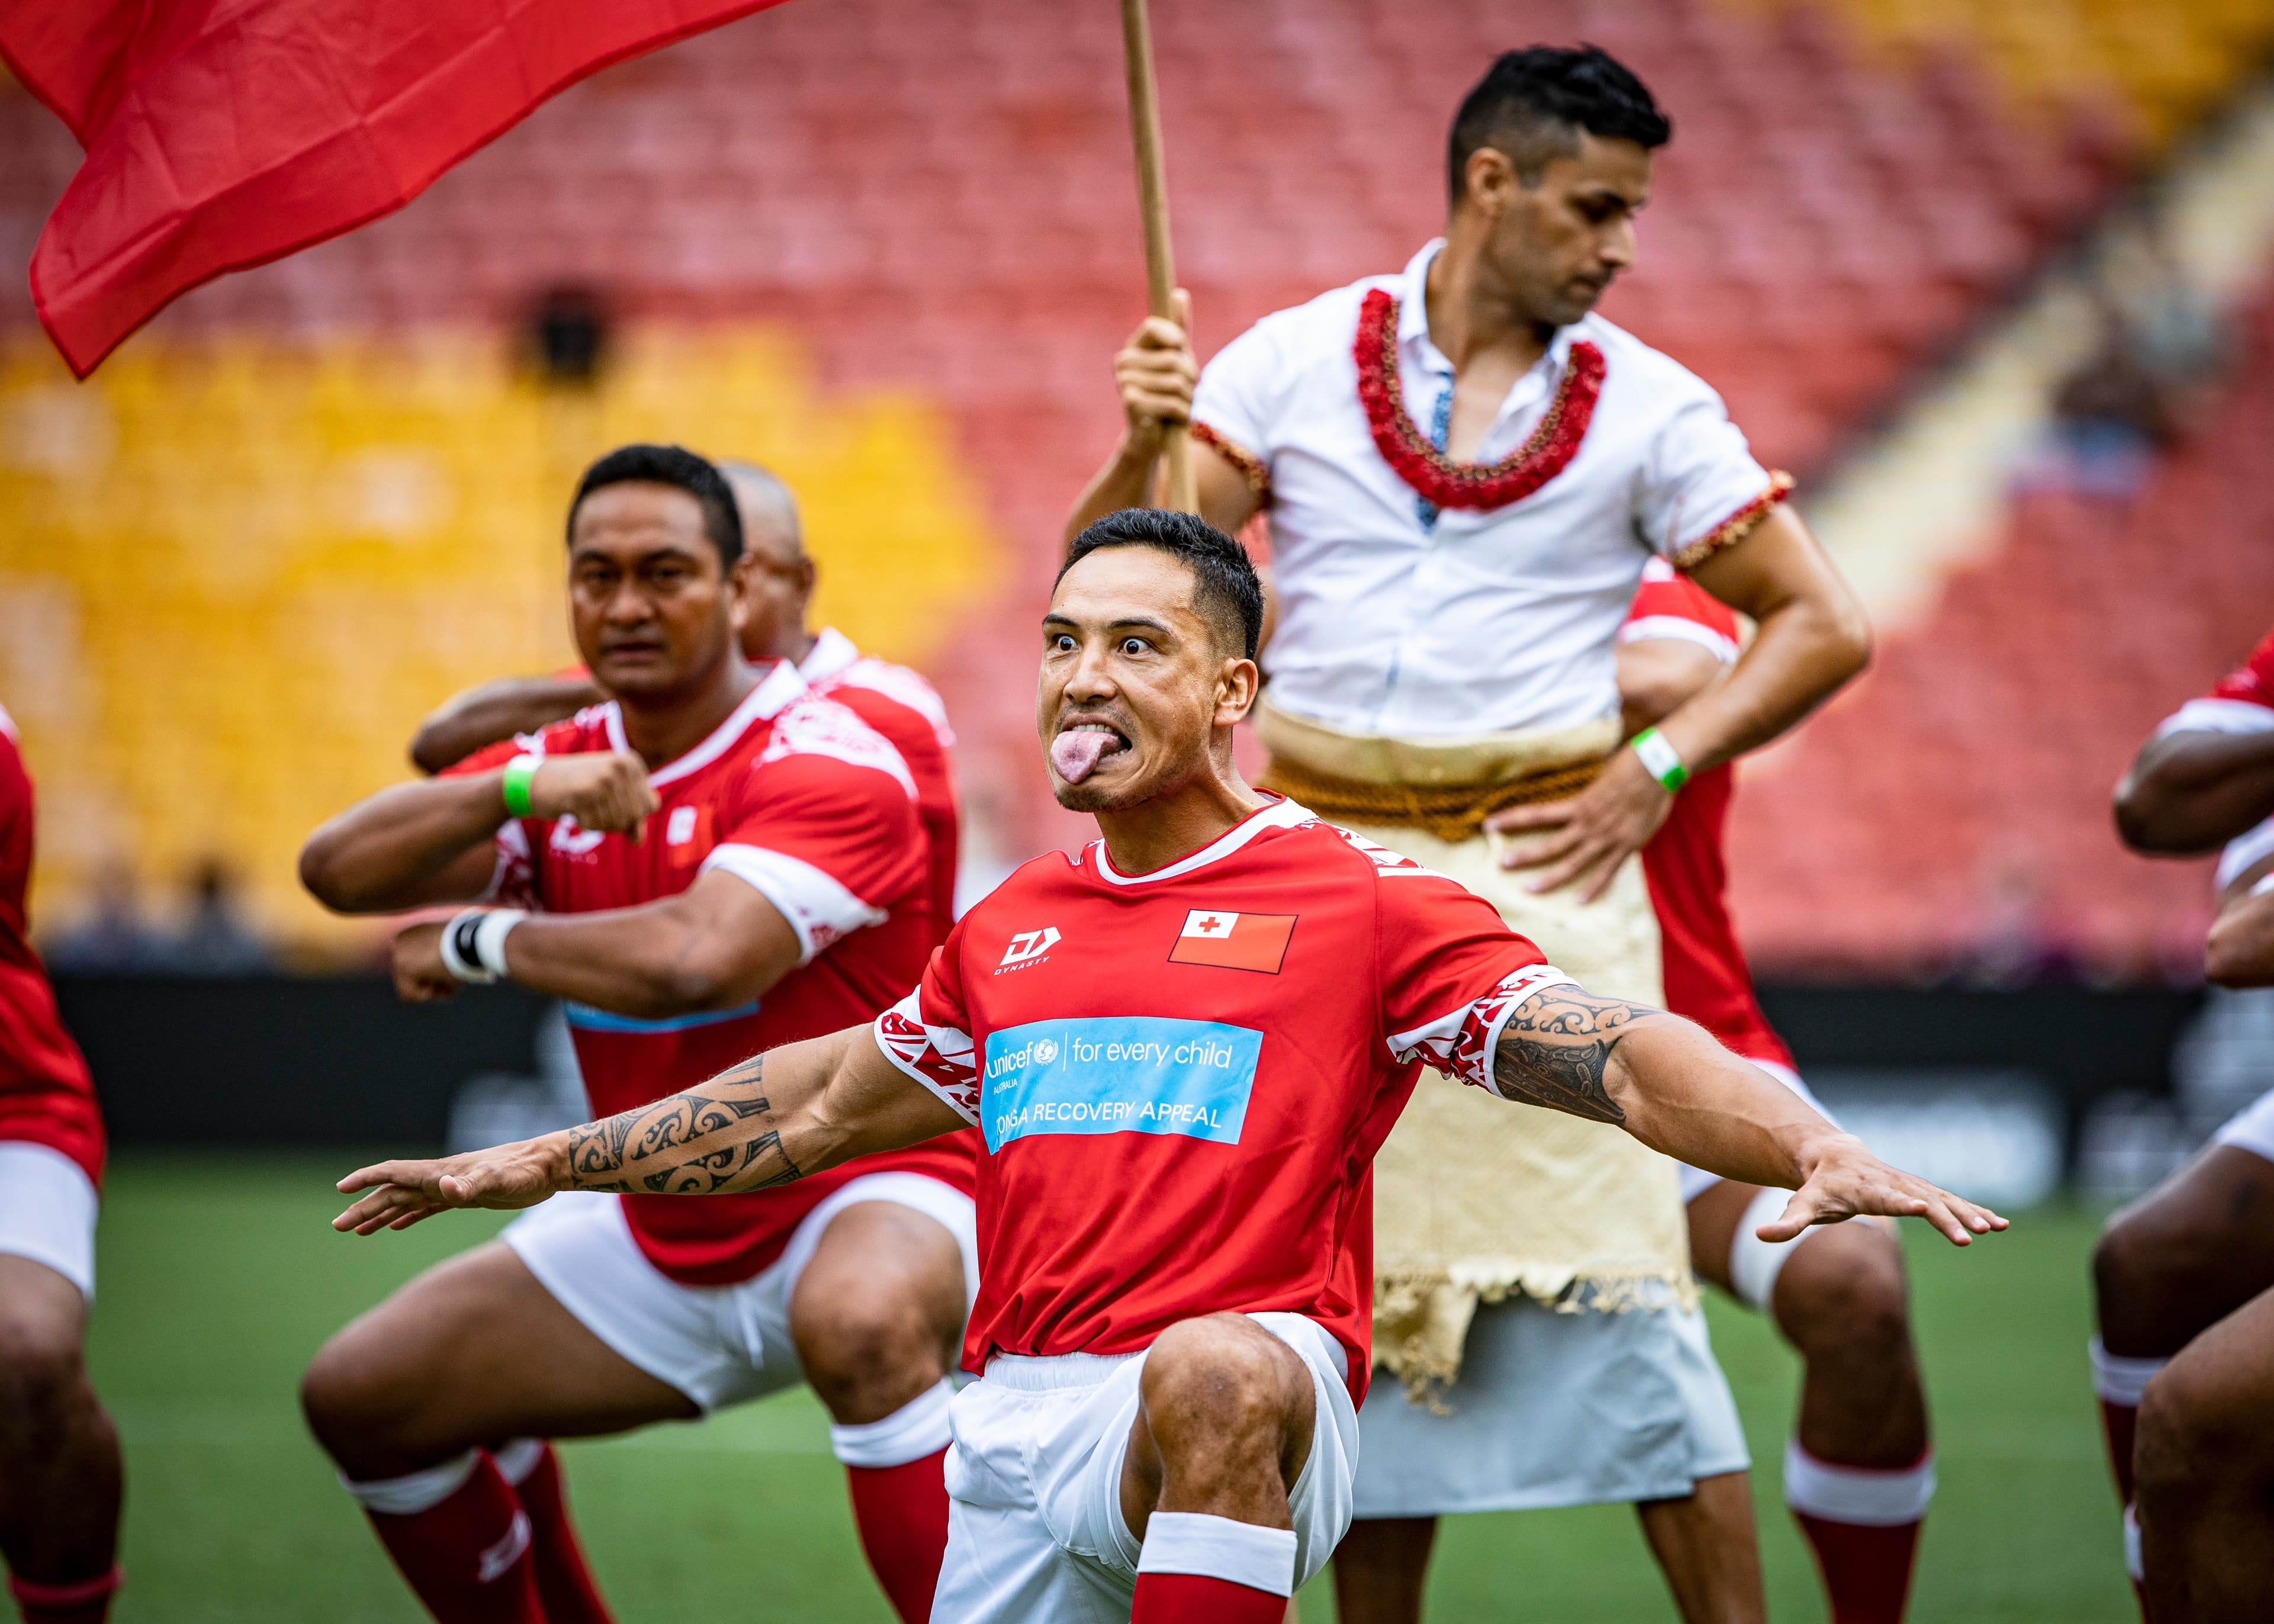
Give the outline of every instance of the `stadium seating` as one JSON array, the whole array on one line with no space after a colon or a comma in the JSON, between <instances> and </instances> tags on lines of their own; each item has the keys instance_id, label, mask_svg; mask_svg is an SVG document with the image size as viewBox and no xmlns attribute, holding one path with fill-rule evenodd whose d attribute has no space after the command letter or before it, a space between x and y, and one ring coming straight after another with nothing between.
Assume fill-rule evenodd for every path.
<instances>
[{"instance_id":1,"label":"stadium seating","mask_svg":"<svg viewBox=\"0 0 2274 1624\"><path fill-rule=\"evenodd\" d=\"M578 457L621 424L782 463L807 492L830 579L877 596L879 639L936 669L967 739L967 778L991 796L1013 847L1060 836L1031 755L1025 624L1050 570L1064 507L1116 432L1107 357L1141 311L1140 256L1112 8L978 0L800 0L605 73L562 95L396 214L339 240L191 294L112 361L94 387L120 418L101 458L44 472L1 446L0 497L59 517L0 538L0 581L36 577L118 628L117 667L83 655L96 736L83 746L71 793L115 810L82 844L150 823L168 801L117 778L147 760L252 783L263 729L231 720L221 671L280 692L306 685L312 658L363 676L328 719L360 741L324 786L335 801L386 776L408 720L458 678L540 658L551 635L537 569L553 500ZM2031 272L2108 194L2120 147L2014 94L2032 34L1849 0L1816 10L1747 0L1161 0L1155 8L1177 244L1205 353L1263 312L1362 273L1395 268L1441 223L1443 124L1491 51L1538 39L1592 38L1627 57L1660 90L1678 128L1643 229L1644 263L1606 308L1721 387L1765 458L1810 476ZM506 339L548 287L590 287L620 314L644 367L614 370L588 399L512 381ZM68 136L25 95L0 86L0 258L19 266L77 158ZM2187 73L2140 69L2135 96L2170 128L2238 71L2258 22L2240 0L2185 0ZM301 620L302 594L342 606L325 630L232 642L230 658L139 627L122 602L164 614L154 559L206 583L202 608L238 631ZM55 416L61 370L40 358L21 282L0 287L0 417ZM254 870L269 917L298 929L282 812L215 831ZM118 693L123 672L156 667L213 743L180 756ZM87 869L68 838L42 873L65 901ZM2046 15L2129 19L2117 0L2046 0ZM329 515L345 489L386 520L360 532ZM457 601L510 576L510 611ZM1889 42L1946 33L1938 54L1906 55ZM449 632L493 610L510 631Z\"/></svg>"},{"instance_id":2,"label":"stadium seating","mask_svg":"<svg viewBox=\"0 0 2274 1624\"><path fill-rule=\"evenodd\" d=\"M1894 970L1924 976L1962 972L2005 909L2025 904L2041 955L2092 976L2197 975L2211 900L2208 861L2150 861L2123 853L2112 835L2107 793L2159 718L2236 665L2274 620L2274 492L2260 470L2274 433L2274 289L2248 312L2243 362L2198 431L2133 500L2038 491L2018 497L2002 544L1985 562L1952 576L1929 615L1884 643L1873 670L1792 741L1747 769L1732 841L1740 921L1765 970L1817 976Z\"/></svg>"}]
</instances>

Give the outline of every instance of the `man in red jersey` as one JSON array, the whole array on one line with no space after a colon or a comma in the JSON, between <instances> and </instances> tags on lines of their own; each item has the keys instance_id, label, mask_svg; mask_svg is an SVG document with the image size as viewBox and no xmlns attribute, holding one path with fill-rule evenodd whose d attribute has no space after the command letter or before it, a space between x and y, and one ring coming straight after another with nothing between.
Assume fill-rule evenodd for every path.
<instances>
[{"instance_id":1,"label":"man in red jersey","mask_svg":"<svg viewBox=\"0 0 2274 1624\"><path fill-rule=\"evenodd\" d=\"M2147 1615L2161 1624L2267 1618L2274 1603L2274 1091L2269 1091L2225 1124L2195 1162L2110 1220L2094 1256L2097 1331L2090 1346L2096 1385L2125 1520L2127 1564ZM2127 844L2142 852L2186 855L2218 848L2219 911L2206 949L2208 979L2229 989L2274 986L2274 634L2269 634L2239 669L2167 718L2141 750L2116 793L2116 821Z\"/></svg>"},{"instance_id":2,"label":"man in red jersey","mask_svg":"<svg viewBox=\"0 0 2274 1624\"><path fill-rule=\"evenodd\" d=\"M727 461L718 465L733 489L745 538L739 570L742 605L740 640L745 658L757 665L788 660L810 687L841 703L895 746L918 787L918 808L930 856L929 898L935 938L943 942L953 923L960 818L951 761L954 737L939 695L918 672L863 653L835 627L810 632L807 620L817 571L803 546L801 517L794 496L778 477L756 464ZM499 679L453 697L425 720L410 747L412 761L425 771L439 772L487 745L540 728L606 698L588 670L577 668L556 675Z\"/></svg>"},{"instance_id":3,"label":"man in red jersey","mask_svg":"<svg viewBox=\"0 0 2274 1624\"><path fill-rule=\"evenodd\" d=\"M1188 515L1122 512L1076 538L1045 621L1036 716L1060 804L1097 816L1100 841L1028 863L967 915L912 994L873 1024L759 1056L675 1099L523 1144L442 1161L381 1163L341 1181L360 1198L335 1223L366 1235L459 1205L526 1206L561 1188L643 1187L698 1194L752 1188L974 1124L986 1135L979 1174L981 1286L964 1351L976 1380L953 1402L950 1545L933 1616L941 1624L1129 1618L1140 1624L1278 1624L1292 1589L1321 1568L1349 1521L1358 1416L1371 1364L1371 1162L1427 1063L1494 1094L1618 1124L1659 1148L1759 1183L1800 1186L1772 1234L1864 1211L1922 1214L1959 1244L2004 1221L1890 1168L1687 1021L1584 993L1472 892L1240 780L1231 734L1256 695L1261 586L1239 545Z\"/></svg>"},{"instance_id":4,"label":"man in red jersey","mask_svg":"<svg viewBox=\"0 0 2274 1624\"><path fill-rule=\"evenodd\" d=\"M739 522L730 490L712 465L679 447L629 446L593 465L570 508L568 551L572 619L581 653L612 701L475 756L440 778L386 789L315 831L301 858L309 890L335 909L368 913L487 898L511 903L403 929L394 944L397 987L414 1000L503 976L562 999L594 1107L621 1109L691 1085L751 1050L873 1018L920 972L932 939L916 791L900 755L843 705L811 692L787 660L754 669L737 649ZM420 1598L442 1620L592 1620L607 1615L576 1549L548 1440L693 1417L806 1380L832 1411L865 1550L902 1618L926 1616L945 1537L946 1376L974 1284L969 1142L953 1139L836 1169L818 1183L692 1207L637 1191L548 1213L422 1276L335 1338L313 1362L304 1387L309 1420Z\"/></svg>"},{"instance_id":5,"label":"man in red jersey","mask_svg":"<svg viewBox=\"0 0 2274 1624\"><path fill-rule=\"evenodd\" d=\"M1685 1166L1680 1171L1696 1271L1755 1309L1768 1313L1804 1360L1798 1420L1783 1460L1784 1495L1817 1555L1835 1624L1894 1624L1902 1617L1921 1522L1935 1485L1924 1401L1909 1330L1908 1293L1900 1244L1879 1225L1856 1222L1812 1229L1791 1242L1766 1243L1755 1231L1783 1206L1783 1193ZM1726 763L1690 777L1643 854L1643 868L1660 926L1667 1004L1816 1104L1795 1070L1791 1055L1762 1011L1727 905L1724 833L1734 786L1734 766ZM1738 658L1738 626L1732 613L1684 575L1653 560L1619 637L1619 678L1628 736L1653 725L1719 680Z\"/></svg>"},{"instance_id":6,"label":"man in red jersey","mask_svg":"<svg viewBox=\"0 0 2274 1624\"><path fill-rule=\"evenodd\" d=\"M34 793L11 717L0 709L0 1557L5 1557L10 1590L26 1624L102 1624L121 1578L114 1559L123 1482L117 1433L84 1369L82 1349L94 1282L94 1234L105 1147L103 1126L86 1061L61 1023L51 989L28 939L26 903L34 847Z\"/></svg>"}]
</instances>

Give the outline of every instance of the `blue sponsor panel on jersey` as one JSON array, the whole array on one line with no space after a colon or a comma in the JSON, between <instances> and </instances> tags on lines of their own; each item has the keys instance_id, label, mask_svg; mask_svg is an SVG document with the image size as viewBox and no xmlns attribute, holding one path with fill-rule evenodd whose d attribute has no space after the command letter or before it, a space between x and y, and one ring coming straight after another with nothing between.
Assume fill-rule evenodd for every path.
<instances>
[{"instance_id":1,"label":"blue sponsor panel on jersey","mask_svg":"<svg viewBox=\"0 0 2274 1624\"><path fill-rule=\"evenodd\" d=\"M982 1124L990 1154L1013 1140L1034 1134L1098 1134L1129 1132L1182 1135L1224 1144L1239 1143L1262 1041L1260 1031L1225 1024L1165 1018L1055 1019L999 1030L989 1035L982 1085Z\"/></svg>"}]
</instances>

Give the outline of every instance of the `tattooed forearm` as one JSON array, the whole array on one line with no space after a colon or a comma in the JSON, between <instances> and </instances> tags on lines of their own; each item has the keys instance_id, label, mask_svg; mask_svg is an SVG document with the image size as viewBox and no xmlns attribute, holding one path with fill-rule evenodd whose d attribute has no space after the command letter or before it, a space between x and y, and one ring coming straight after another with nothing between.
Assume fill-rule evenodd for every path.
<instances>
[{"instance_id":1,"label":"tattooed forearm","mask_svg":"<svg viewBox=\"0 0 2274 1624\"><path fill-rule=\"evenodd\" d=\"M762 1189L793 1180L802 1175L782 1147L770 1101L758 1089L763 1081L763 1058L752 1058L694 1091L680 1094L570 1132L569 1163L576 1188L626 1192L702 1194Z\"/></svg>"},{"instance_id":2,"label":"tattooed forearm","mask_svg":"<svg viewBox=\"0 0 2274 1624\"><path fill-rule=\"evenodd\" d=\"M1502 1097L1605 1123L1623 1124L1625 1112L1610 1095L1605 1083L1613 1046L1636 1019L1653 1011L1616 1000L1594 997L1569 984L1546 988L1518 1006L1503 1029L1494 1056L1494 1076Z\"/></svg>"}]
</instances>

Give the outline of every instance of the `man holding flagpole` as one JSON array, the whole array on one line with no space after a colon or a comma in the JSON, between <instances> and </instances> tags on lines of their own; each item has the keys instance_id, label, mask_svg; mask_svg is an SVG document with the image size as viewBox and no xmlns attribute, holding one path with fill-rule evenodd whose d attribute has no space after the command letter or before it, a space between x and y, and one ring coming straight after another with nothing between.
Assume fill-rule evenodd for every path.
<instances>
[{"instance_id":1,"label":"man holding flagpole","mask_svg":"<svg viewBox=\"0 0 2274 1624\"><path fill-rule=\"evenodd\" d=\"M1774 739L1862 668L1870 647L1863 611L1783 500L1792 482L1759 466L1708 386L1591 311L1635 252L1634 223L1671 126L1636 76L1600 50L1537 48L1503 55L1461 106L1450 135L1448 232L1395 275L1372 277L1263 320L1199 370L1183 325L1153 317L1116 359L1127 424L1120 445L1074 508L1067 533L1151 494L1163 437L1189 422L1200 510L1226 531L1269 513L1276 581L1255 730L1272 757L1268 782L1320 813L1471 887L1586 983L1644 1001L1660 996L1657 931L1635 855L1665 817L1685 778ZM1434 1516L1445 1512L1634 1500L1687 1618L1751 1619L1763 1609L1741 1432L1698 1313L1673 1164L1600 1124L1480 1111L1444 1079L1427 1076L1378 1160L1377 1356L1417 1396L1466 1412L1463 1450L1401 1440L1362 1455L1355 1523L1337 1563L1346 1624L1416 1619ZM1728 679L1622 743L1615 640L1647 560L1667 559L1759 627ZM1361 1422L1369 1436L1400 1434L1413 1407L1388 1387L1372 1395Z\"/></svg>"}]
</instances>

